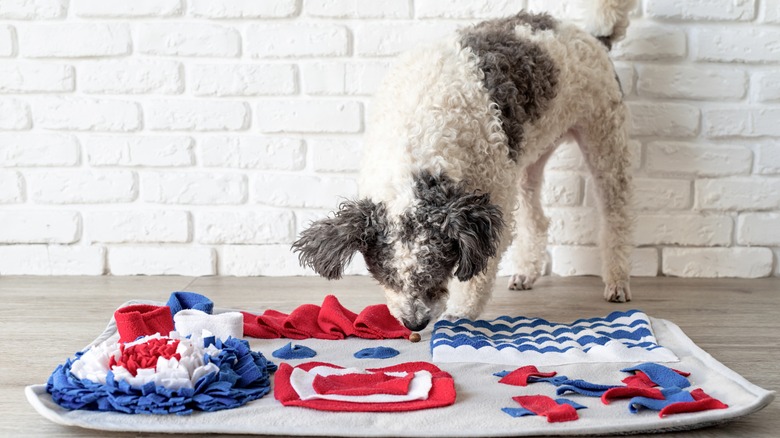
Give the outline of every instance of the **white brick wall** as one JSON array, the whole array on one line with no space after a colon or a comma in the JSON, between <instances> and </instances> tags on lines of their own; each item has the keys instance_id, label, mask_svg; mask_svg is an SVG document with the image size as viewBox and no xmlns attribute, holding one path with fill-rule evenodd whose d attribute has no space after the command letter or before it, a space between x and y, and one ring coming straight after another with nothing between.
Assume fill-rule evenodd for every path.
<instances>
[{"instance_id":1,"label":"white brick wall","mask_svg":"<svg viewBox=\"0 0 780 438\"><path fill-rule=\"evenodd\" d=\"M326 216L343 199L355 197L366 119L372 97L398 53L482 19L510 14L524 7L578 19L584 0L0 0L0 274L67 275L137 274L220 275L312 275L300 266L288 246L309 221ZM626 39L611 52L632 116L635 227L634 276L751 277L780 275L780 32L780 3L773 0L640 0ZM541 196L550 218L550 272L555 275L598 275L601 257L596 246L599 227L592 181L577 146L568 142L551 158ZM347 273L366 273L358 255ZM502 274L512 273L506 261Z\"/></svg>"}]
</instances>

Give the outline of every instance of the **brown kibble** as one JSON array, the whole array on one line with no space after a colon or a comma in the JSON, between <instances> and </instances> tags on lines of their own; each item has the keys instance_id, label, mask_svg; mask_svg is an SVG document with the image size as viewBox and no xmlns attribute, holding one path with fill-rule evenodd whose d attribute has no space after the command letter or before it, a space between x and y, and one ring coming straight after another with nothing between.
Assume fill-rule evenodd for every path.
<instances>
[{"instance_id":1,"label":"brown kibble","mask_svg":"<svg viewBox=\"0 0 780 438\"><path fill-rule=\"evenodd\" d=\"M409 340L414 343L418 342L422 339L421 338L420 334L415 332L416 333L411 333L410 337L409 335Z\"/></svg>"}]
</instances>

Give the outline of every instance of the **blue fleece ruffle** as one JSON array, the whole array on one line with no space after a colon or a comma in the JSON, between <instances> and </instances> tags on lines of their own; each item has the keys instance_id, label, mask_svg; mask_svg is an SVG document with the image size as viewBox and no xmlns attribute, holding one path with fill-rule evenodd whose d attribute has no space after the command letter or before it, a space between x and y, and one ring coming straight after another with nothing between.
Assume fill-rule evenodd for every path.
<instances>
[{"instance_id":1,"label":"blue fleece ruffle","mask_svg":"<svg viewBox=\"0 0 780 438\"><path fill-rule=\"evenodd\" d=\"M192 292L178 291L172 293L166 305L170 307L172 316L182 310L189 309L193 309L202 311L208 314L212 314L214 303L208 298L202 295Z\"/></svg>"},{"instance_id":2,"label":"blue fleece ruffle","mask_svg":"<svg viewBox=\"0 0 780 438\"><path fill-rule=\"evenodd\" d=\"M395 357L401 353L397 350L389 347L379 346L380 347L367 348L357 351L354 355L355 358L366 359L366 358L379 359L385 359Z\"/></svg>"},{"instance_id":3,"label":"blue fleece ruffle","mask_svg":"<svg viewBox=\"0 0 780 438\"><path fill-rule=\"evenodd\" d=\"M317 355L316 351L308 347L298 344L294 345L290 342L284 346L272 352L272 356L280 359L287 360L302 359L311 358Z\"/></svg>"}]
</instances>

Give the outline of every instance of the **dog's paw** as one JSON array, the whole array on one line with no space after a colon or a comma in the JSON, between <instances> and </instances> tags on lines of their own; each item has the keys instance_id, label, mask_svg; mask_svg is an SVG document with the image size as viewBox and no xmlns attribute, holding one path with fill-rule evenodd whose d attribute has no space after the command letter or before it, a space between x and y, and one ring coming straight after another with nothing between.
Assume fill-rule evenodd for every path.
<instances>
[{"instance_id":1,"label":"dog's paw","mask_svg":"<svg viewBox=\"0 0 780 438\"><path fill-rule=\"evenodd\" d=\"M626 282L616 282L618 283L607 284L604 291L604 297L606 301L613 302L626 302L631 301L631 294L629 284Z\"/></svg>"},{"instance_id":2,"label":"dog's paw","mask_svg":"<svg viewBox=\"0 0 780 438\"><path fill-rule=\"evenodd\" d=\"M441 315L439 319L441 320L445 320L451 322L455 322L458 320L463 318L464 317L446 312L445 313Z\"/></svg>"},{"instance_id":3,"label":"dog's paw","mask_svg":"<svg viewBox=\"0 0 780 438\"><path fill-rule=\"evenodd\" d=\"M537 278L529 276L518 274L514 274L509 278L508 285L508 290L531 290L536 279Z\"/></svg>"}]
</instances>

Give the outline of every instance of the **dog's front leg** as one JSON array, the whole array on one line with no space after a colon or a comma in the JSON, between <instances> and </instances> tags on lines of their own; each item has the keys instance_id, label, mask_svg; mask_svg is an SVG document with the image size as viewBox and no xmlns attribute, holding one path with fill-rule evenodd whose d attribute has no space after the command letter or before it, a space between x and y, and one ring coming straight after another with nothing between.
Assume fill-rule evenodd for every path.
<instances>
[{"instance_id":1,"label":"dog's front leg","mask_svg":"<svg viewBox=\"0 0 780 438\"><path fill-rule=\"evenodd\" d=\"M486 304L491 297L500 259L500 257L493 257L489 262L487 268L483 272L464 282L459 281L456 277L450 281L449 288L449 298L447 302L447 307L441 318L453 321L461 318L476 319L482 312Z\"/></svg>"}]
</instances>

